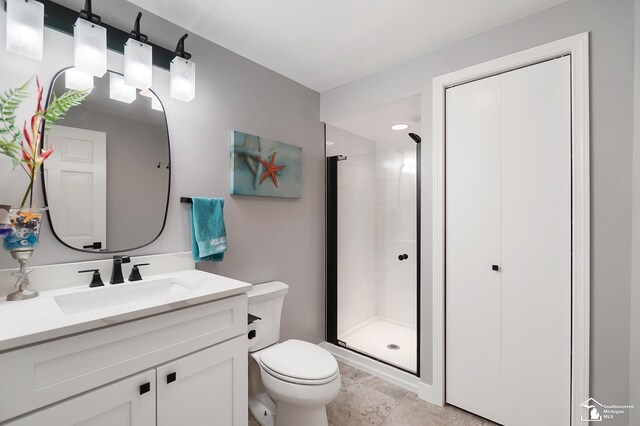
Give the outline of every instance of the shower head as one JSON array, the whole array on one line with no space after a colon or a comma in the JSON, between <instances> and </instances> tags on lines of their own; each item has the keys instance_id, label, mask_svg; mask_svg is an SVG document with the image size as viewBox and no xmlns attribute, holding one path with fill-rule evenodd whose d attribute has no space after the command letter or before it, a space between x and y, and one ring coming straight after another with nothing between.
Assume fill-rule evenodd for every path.
<instances>
[{"instance_id":1,"label":"shower head","mask_svg":"<svg viewBox=\"0 0 640 426\"><path fill-rule=\"evenodd\" d=\"M409 137L411 137L416 143L420 143L421 142L421 138L418 134L414 133L408 133Z\"/></svg>"}]
</instances>

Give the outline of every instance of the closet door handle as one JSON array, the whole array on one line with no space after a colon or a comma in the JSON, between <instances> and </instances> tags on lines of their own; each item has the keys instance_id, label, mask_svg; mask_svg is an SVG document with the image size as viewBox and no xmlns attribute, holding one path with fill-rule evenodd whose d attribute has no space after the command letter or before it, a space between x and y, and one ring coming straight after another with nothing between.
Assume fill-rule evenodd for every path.
<instances>
[{"instance_id":1,"label":"closet door handle","mask_svg":"<svg viewBox=\"0 0 640 426\"><path fill-rule=\"evenodd\" d=\"M494 265L496 264L492 265L492 271L498 271L500 270L499 265Z\"/></svg>"},{"instance_id":2,"label":"closet door handle","mask_svg":"<svg viewBox=\"0 0 640 426\"><path fill-rule=\"evenodd\" d=\"M167 384L169 384L175 381L176 381L177 377L176 373L174 372L172 373L171 373L166 376L166 380Z\"/></svg>"}]
</instances>

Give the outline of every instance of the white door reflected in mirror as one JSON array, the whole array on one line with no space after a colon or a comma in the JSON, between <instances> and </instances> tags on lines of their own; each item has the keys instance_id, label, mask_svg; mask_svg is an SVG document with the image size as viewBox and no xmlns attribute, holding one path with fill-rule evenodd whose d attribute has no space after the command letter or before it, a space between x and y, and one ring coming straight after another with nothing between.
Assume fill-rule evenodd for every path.
<instances>
[{"instance_id":1,"label":"white door reflected in mirror","mask_svg":"<svg viewBox=\"0 0 640 426\"><path fill-rule=\"evenodd\" d=\"M45 173L48 204L56 207L51 213L58 237L73 247L107 249L106 240L106 210L107 206L106 133L63 126L54 126L46 133L45 144L46 149L52 146L56 148L47 163Z\"/></svg>"}]
</instances>

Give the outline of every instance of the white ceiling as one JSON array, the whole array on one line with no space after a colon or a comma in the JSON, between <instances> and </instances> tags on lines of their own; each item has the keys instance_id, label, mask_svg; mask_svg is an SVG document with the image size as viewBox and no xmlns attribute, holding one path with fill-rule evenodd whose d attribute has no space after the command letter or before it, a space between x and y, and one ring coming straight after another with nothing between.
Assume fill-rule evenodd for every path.
<instances>
[{"instance_id":1,"label":"white ceiling","mask_svg":"<svg viewBox=\"0 0 640 426\"><path fill-rule=\"evenodd\" d=\"M261 1L229 0L204 1L198 0L129 0L129 1L186 29L313 89L321 92L405 61L417 56L564 2L565 0L314 0L266 0Z\"/></svg>"},{"instance_id":2,"label":"white ceiling","mask_svg":"<svg viewBox=\"0 0 640 426\"><path fill-rule=\"evenodd\" d=\"M360 110L329 121L329 124L370 140L377 142L385 142L392 141L403 138L407 139L407 133L411 132L421 134L421 115L420 94L409 97L364 110ZM396 123L404 123L409 125L409 129L398 131L391 130L390 126Z\"/></svg>"}]
</instances>

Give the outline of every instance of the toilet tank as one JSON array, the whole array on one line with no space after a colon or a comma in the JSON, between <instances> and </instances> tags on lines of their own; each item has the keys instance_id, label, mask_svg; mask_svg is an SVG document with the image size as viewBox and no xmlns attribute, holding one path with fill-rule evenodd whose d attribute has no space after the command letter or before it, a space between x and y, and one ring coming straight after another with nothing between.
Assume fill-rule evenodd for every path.
<instances>
[{"instance_id":1,"label":"toilet tank","mask_svg":"<svg viewBox=\"0 0 640 426\"><path fill-rule=\"evenodd\" d=\"M251 314L261 318L252 324L256 330L256 337L250 341L249 352L253 352L264 348L278 342L280 337L280 324L282 308L285 296L289 288L287 284L280 282L269 282L267 283L254 285L252 289L248 293L248 312Z\"/></svg>"}]
</instances>

